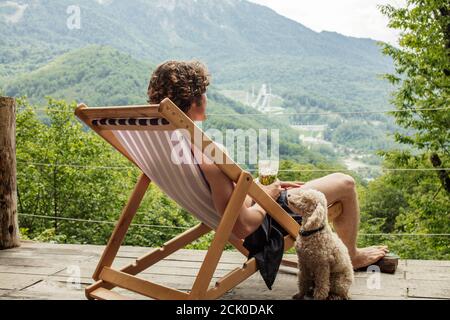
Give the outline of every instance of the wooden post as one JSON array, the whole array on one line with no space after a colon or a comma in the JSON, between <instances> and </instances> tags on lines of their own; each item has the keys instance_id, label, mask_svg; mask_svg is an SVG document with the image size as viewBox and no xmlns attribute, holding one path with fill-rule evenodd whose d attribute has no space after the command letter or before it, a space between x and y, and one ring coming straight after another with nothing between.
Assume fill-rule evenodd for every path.
<instances>
[{"instance_id":1,"label":"wooden post","mask_svg":"<svg viewBox=\"0 0 450 320\"><path fill-rule=\"evenodd\" d=\"M20 246L17 212L17 192L16 169L15 126L15 99L7 97L0 97L0 250L16 247Z\"/></svg>"}]
</instances>

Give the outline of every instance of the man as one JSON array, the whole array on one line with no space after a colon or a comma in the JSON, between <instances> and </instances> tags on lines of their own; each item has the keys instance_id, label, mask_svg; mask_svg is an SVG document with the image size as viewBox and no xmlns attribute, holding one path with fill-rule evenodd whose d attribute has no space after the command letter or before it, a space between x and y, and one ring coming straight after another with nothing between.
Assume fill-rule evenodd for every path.
<instances>
[{"instance_id":1,"label":"man","mask_svg":"<svg viewBox=\"0 0 450 320\"><path fill-rule=\"evenodd\" d=\"M343 203L343 213L333 221L334 229L347 247L351 258L354 269L366 267L375 263L387 255L388 247L380 246L365 248L357 248L357 239L360 216L357 192L354 179L350 176L342 173L335 173L305 183L277 182L269 186L262 186L273 199L277 200L283 189L301 187L307 189L314 189L323 193L327 199L328 203L333 203L339 201ZM188 62L174 61L169 61L158 66L151 78L148 90L149 103L158 104L165 98L169 98L194 121L206 121L207 98L206 93L210 80L207 68L201 63L197 61ZM200 167L210 187L215 207L220 214L224 213L226 206L235 186L233 182L214 164L202 161ZM246 203L241 207L239 216L233 232L243 239L254 233L261 225L266 217L266 211L257 204L253 204L251 199L247 199Z\"/></svg>"}]
</instances>

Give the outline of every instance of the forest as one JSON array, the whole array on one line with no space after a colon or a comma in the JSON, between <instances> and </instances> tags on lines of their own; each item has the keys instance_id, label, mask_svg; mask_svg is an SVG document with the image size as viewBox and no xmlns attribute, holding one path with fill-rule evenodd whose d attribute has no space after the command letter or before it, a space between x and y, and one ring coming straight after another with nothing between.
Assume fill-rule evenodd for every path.
<instances>
[{"instance_id":1,"label":"forest","mask_svg":"<svg viewBox=\"0 0 450 320\"><path fill-rule=\"evenodd\" d=\"M135 24L148 18L139 14L134 21L127 21L127 10L110 11L110 15L128 22L122 27L109 25L95 4L82 0L83 5L91 7L97 18L88 20L87 30L71 36L64 28L55 31L47 20L39 18L35 14L48 15L40 5L27 23L11 26L0 22L0 31L7 36L0 42L0 94L17 97L17 137L18 205L22 238L59 243L105 244L139 174L136 168L75 118L76 102L84 102L91 106L145 104L148 79L157 62L172 57L193 58L182 54L183 49L208 62L215 77L208 93L210 116L203 129L270 128L280 129L281 181L307 181L335 172L349 173L356 180L361 211L359 246L386 244L404 259L450 259L450 156L449 152L450 130L450 58L449 5L444 2L409 0L406 8L397 8L387 5L379 8L389 19L389 26L402 31L398 47L365 39L361 40L330 33L316 33L261 8L259 16L286 33L277 38L270 27L253 28L262 21L257 20L250 26L243 24L250 15L249 3L239 1L241 21L235 15L236 8L223 4L223 17L217 17L211 8L203 8L204 13L224 22L226 32L192 19L189 36L171 38L173 42L150 46L173 34L163 28L147 43ZM382 172L373 179L365 179L358 170L348 170L331 149L309 148L298 142L298 134L289 125L287 117L260 115L253 109L219 94L222 89L245 89L268 78L278 84L273 87L282 96L284 112L300 113L289 121L305 123L328 123L325 140L367 153ZM197 223L192 216L181 209L155 186L151 186L127 236L126 245L157 246ZM208 27L212 30L205 40L193 37L194 30ZM206 249L210 243L211 235L192 244L189 248ZM303 112L337 112L332 116L303 115ZM211 40L211 49L203 54L200 47ZM183 34L183 26L173 25L170 30ZM39 35L31 39L28 32L35 27ZM248 28L248 34L238 34L239 26ZM123 4L116 3L107 10L121 9ZM229 47L237 47L239 52L229 52ZM291 44L283 48L278 41ZM182 14L176 10L170 13L176 16ZM49 9L59 10L59 3Z\"/></svg>"}]
</instances>

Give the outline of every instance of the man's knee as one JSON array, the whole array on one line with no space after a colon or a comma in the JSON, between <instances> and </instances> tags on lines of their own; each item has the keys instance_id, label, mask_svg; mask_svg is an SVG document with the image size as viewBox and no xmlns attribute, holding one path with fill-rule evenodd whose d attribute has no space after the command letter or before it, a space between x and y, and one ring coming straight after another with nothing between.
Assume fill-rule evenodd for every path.
<instances>
[{"instance_id":1,"label":"man's knee","mask_svg":"<svg viewBox=\"0 0 450 320\"><path fill-rule=\"evenodd\" d=\"M335 173L336 178L339 182L344 190L348 191L352 191L352 192L356 190L356 183L355 179L351 176L347 174L341 173Z\"/></svg>"}]
</instances>

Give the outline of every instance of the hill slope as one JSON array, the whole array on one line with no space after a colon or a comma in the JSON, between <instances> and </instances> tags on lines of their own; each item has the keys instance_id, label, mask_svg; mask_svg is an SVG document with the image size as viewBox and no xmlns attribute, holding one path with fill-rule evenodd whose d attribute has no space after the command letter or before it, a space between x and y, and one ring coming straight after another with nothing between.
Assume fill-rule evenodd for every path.
<instances>
[{"instance_id":1,"label":"hill slope","mask_svg":"<svg viewBox=\"0 0 450 320\"><path fill-rule=\"evenodd\" d=\"M296 22L279 15L271 9L242 0L159 0L103 1L82 0L76 1L81 10L81 29L70 30L67 26L66 8L74 3L68 0L53 1L49 0L21 0L13 3L19 3L25 9L21 18L14 22L0 18L0 34L5 35L0 41L0 75L6 76L30 70L44 65L63 52L93 44L107 45L129 53L141 60L156 62L167 59L183 59L198 58L208 63L214 76L215 84L224 88L239 89L248 89L252 84L271 83L274 90L281 94L288 92L323 99L340 110L377 108L386 104L386 84L376 77L391 69L391 62L380 54L379 49L374 41L365 39L356 39L329 32L317 33ZM7 16L12 8L2 7L0 15Z\"/></svg>"},{"instance_id":2,"label":"hill slope","mask_svg":"<svg viewBox=\"0 0 450 320\"><path fill-rule=\"evenodd\" d=\"M145 102L145 86L150 76L151 65L133 59L130 55L121 53L112 48L99 46L89 46L82 49L72 51L57 58L48 64L35 70L17 77L6 86L6 93L11 96L17 96L26 95L32 103L42 102L47 95L57 99L83 101L92 106L113 105L121 105Z\"/></svg>"},{"instance_id":3,"label":"hill slope","mask_svg":"<svg viewBox=\"0 0 450 320\"><path fill-rule=\"evenodd\" d=\"M43 67L21 76L10 82L6 88L6 93L11 96L28 96L30 101L35 104L44 103L46 96L69 101L85 102L92 107L98 106L115 105L146 104L146 85L153 67L148 64L139 61L110 47L98 46L90 46L63 55ZM217 114L235 114L235 116L215 116L205 122L204 129L214 128L222 131L228 129L280 129L280 149L281 157L295 160L305 163L318 163L326 160L323 156L311 151L299 144L298 134L283 122L265 117L252 117L242 116L242 114L255 112L255 110L240 104L223 96L212 88L208 93L209 100L208 113Z\"/></svg>"}]
</instances>

